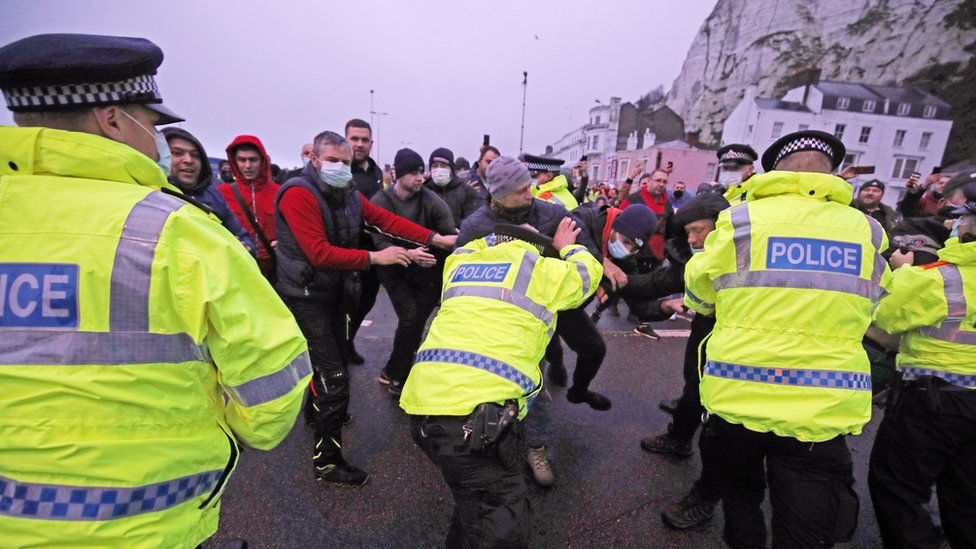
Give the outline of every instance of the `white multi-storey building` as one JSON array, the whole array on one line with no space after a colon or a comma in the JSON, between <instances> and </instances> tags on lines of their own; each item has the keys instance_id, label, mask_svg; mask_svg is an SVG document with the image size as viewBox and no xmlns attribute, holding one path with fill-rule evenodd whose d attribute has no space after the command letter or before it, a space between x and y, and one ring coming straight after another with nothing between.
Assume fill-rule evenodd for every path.
<instances>
[{"instance_id":1,"label":"white multi-storey building","mask_svg":"<svg viewBox=\"0 0 976 549\"><path fill-rule=\"evenodd\" d=\"M547 156L563 159L569 165L579 162L582 156L587 155L589 159L593 159L611 154L616 150L621 104L621 97L612 97L607 105L602 104L590 109L588 122L582 126L570 131L551 145L551 151L547 152Z\"/></svg>"},{"instance_id":2,"label":"white multi-storey building","mask_svg":"<svg viewBox=\"0 0 976 549\"><path fill-rule=\"evenodd\" d=\"M781 100L756 97L756 87L748 88L742 100L733 110L724 124L721 144L741 143L750 145L760 154L782 135L807 129L820 130L833 134L842 140L848 150L844 165L854 164L875 166L875 174L860 176L853 182L855 186L871 179L880 179L888 188L883 202L894 205L904 192L904 183L912 172L920 172L924 176L941 163L952 125L949 115L950 105L916 87L898 87L821 81L815 84L791 89Z\"/></svg>"}]
</instances>

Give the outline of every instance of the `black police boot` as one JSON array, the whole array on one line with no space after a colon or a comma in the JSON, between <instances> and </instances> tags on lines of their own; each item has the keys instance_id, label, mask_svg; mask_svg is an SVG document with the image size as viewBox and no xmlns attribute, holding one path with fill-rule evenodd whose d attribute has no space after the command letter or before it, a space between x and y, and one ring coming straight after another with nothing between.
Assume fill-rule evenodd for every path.
<instances>
[{"instance_id":1,"label":"black police boot","mask_svg":"<svg viewBox=\"0 0 976 549\"><path fill-rule=\"evenodd\" d=\"M550 363L548 368L549 382L555 386L564 387L568 384L568 375L564 364Z\"/></svg>"},{"instance_id":2,"label":"black police boot","mask_svg":"<svg viewBox=\"0 0 976 549\"><path fill-rule=\"evenodd\" d=\"M605 411L611 409L611 400L600 394L585 388L580 389L573 385L566 393L566 397L569 402L576 404L586 402L592 409L600 411Z\"/></svg>"}]
</instances>

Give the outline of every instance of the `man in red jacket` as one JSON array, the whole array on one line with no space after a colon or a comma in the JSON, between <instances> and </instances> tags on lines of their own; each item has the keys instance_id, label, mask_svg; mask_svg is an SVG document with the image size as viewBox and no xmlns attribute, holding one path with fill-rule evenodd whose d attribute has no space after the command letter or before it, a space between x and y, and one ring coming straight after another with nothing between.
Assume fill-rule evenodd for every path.
<instances>
[{"instance_id":1,"label":"man in red jacket","mask_svg":"<svg viewBox=\"0 0 976 549\"><path fill-rule=\"evenodd\" d=\"M218 186L228 205L240 223L249 233L258 247L257 259L262 272L267 277L271 278L274 270L274 248L276 240L276 230L274 218L274 200L280 186L272 180L270 158L265 151L263 144L256 136L240 135L235 138L226 150L235 182Z\"/></svg>"},{"instance_id":2,"label":"man in red jacket","mask_svg":"<svg viewBox=\"0 0 976 549\"><path fill-rule=\"evenodd\" d=\"M666 192L669 174L666 170L656 169L646 176L642 177L640 190L628 196L621 202L620 209L624 209L633 204L643 204L650 208L658 217L658 228L647 244L651 254L642 254L638 259L640 263L649 263L649 265L643 265L642 272L649 267L654 267L664 259L665 231L668 221L673 214L673 209L669 202L669 198ZM650 255L654 257L646 257Z\"/></svg>"},{"instance_id":3,"label":"man in red jacket","mask_svg":"<svg viewBox=\"0 0 976 549\"><path fill-rule=\"evenodd\" d=\"M356 310L360 294L360 274L373 265L410 265L413 259L404 247L392 246L376 251L361 249L360 235L363 222L377 227L389 235L425 247L431 246L451 251L457 237L437 234L371 203L351 185L352 148L342 136L326 130L314 138L312 157L300 176L287 181L281 188L276 200L277 248L277 289L292 312L308 341L313 371L311 386L315 441L313 463L317 478L345 486L358 486L367 482L369 474L346 462L342 454L342 425L346 415L350 394L348 373L349 349L346 342L350 314Z\"/></svg>"}]
</instances>

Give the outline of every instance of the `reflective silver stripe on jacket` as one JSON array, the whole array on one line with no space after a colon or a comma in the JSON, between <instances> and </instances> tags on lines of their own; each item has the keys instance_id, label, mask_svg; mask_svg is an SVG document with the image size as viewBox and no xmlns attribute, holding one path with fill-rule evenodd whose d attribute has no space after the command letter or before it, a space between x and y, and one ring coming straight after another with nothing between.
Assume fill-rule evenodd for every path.
<instances>
[{"instance_id":1,"label":"reflective silver stripe on jacket","mask_svg":"<svg viewBox=\"0 0 976 549\"><path fill-rule=\"evenodd\" d=\"M719 276L715 279L714 284L716 291L733 288L764 287L826 290L852 294L876 301L881 295L881 287L872 281L849 275L834 273L803 271L764 270L741 273L730 273Z\"/></svg>"},{"instance_id":2,"label":"reflective silver stripe on jacket","mask_svg":"<svg viewBox=\"0 0 976 549\"><path fill-rule=\"evenodd\" d=\"M133 207L125 221L116 251L111 280L109 324L111 332L122 331L145 332L149 330L149 296L154 254L163 228L169 215L186 204L178 199L155 190L142 199Z\"/></svg>"},{"instance_id":3,"label":"reflective silver stripe on jacket","mask_svg":"<svg viewBox=\"0 0 976 549\"><path fill-rule=\"evenodd\" d=\"M574 264L582 280L582 291L584 296L589 292L591 281L589 273L584 262L571 260L570 258L577 253L588 252L585 248L575 248L567 253L563 260Z\"/></svg>"},{"instance_id":4,"label":"reflective silver stripe on jacket","mask_svg":"<svg viewBox=\"0 0 976 549\"><path fill-rule=\"evenodd\" d=\"M512 288L510 289L499 286L483 285L461 285L453 286L444 291L443 301L456 297L479 297L501 301L513 305L530 313L549 327L555 317L555 313L526 296L535 266L540 256L526 252L523 256Z\"/></svg>"},{"instance_id":5,"label":"reflective silver stripe on jacket","mask_svg":"<svg viewBox=\"0 0 976 549\"><path fill-rule=\"evenodd\" d=\"M751 270L751 223L748 202L743 202L731 207L730 218L734 228L733 241L735 246L736 256L737 271L742 272Z\"/></svg>"},{"instance_id":6,"label":"reflective silver stripe on jacket","mask_svg":"<svg viewBox=\"0 0 976 549\"><path fill-rule=\"evenodd\" d=\"M880 249L883 243L884 230L878 221L869 215L865 214L867 220L872 232L873 256L874 254L873 264L872 279L876 284L880 285L881 281L887 262L881 254L884 250Z\"/></svg>"},{"instance_id":7,"label":"reflective silver stripe on jacket","mask_svg":"<svg viewBox=\"0 0 976 549\"><path fill-rule=\"evenodd\" d=\"M226 391L239 403L243 406L250 407L273 401L290 393L298 384L301 379L312 372L309 355L307 350L299 355L289 363L277 371L248 381L237 386L225 386Z\"/></svg>"},{"instance_id":8,"label":"reflective silver stripe on jacket","mask_svg":"<svg viewBox=\"0 0 976 549\"><path fill-rule=\"evenodd\" d=\"M88 332L21 329L23 330L0 330L0 365L86 365L169 364L175 364L193 361L209 361L205 347L197 344L190 335L184 333L172 334L129 332Z\"/></svg>"},{"instance_id":9,"label":"reflective silver stripe on jacket","mask_svg":"<svg viewBox=\"0 0 976 549\"><path fill-rule=\"evenodd\" d=\"M62 485L21 482L11 478L0 476L0 515L23 519L74 521L105 521L165 510L200 496L208 494L214 490L223 472L219 469L147 485L124 488Z\"/></svg>"},{"instance_id":10,"label":"reflective silver stripe on jacket","mask_svg":"<svg viewBox=\"0 0 976 549\"><path fill-rule=\"evenodd\" d=\"M968 330L962 330L962 321L966 315L967 305L961 274L957 266L952 264L940 266L938 270L943 279L944 292L947 304L948 315L939 327L928 326L919 329L919 333L925 336L944 341L962 344L976 345L976 331Z\"/></svg>"},{"instance_id":11,"label":"reflective silver stripe on jacket","mask_svg":"<svg viewBox=\"0 0 976 549\"><path fill-rule=\"evenodd\" d=\"M685 296L695 303L703 307L713 309L715 304L705 302L697 296L687 288L685 288Z\"/></svg>"}]
</instances>

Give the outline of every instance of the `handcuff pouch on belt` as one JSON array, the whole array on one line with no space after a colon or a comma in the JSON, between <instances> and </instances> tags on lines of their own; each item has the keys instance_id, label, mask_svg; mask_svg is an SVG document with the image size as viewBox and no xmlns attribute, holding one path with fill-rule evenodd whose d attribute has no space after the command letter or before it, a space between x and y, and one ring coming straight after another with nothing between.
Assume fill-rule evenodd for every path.
<instances>
[{"instance_id":1,"label":"handcuff pouch on belt","mask_svg":"<svg viewBox=\"0 0 976 549\"><path fill-rule=\"evenodd\" d=\"M464 440L468 448L473 451L481 451L499 442L515 421L518 414L518 405L516 401L510 400L503 405L499 405L495 403L482 403L475 407L462 426Z\"/></svg>"}]
</instances>

